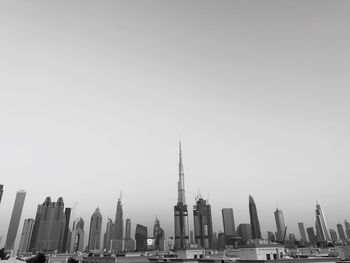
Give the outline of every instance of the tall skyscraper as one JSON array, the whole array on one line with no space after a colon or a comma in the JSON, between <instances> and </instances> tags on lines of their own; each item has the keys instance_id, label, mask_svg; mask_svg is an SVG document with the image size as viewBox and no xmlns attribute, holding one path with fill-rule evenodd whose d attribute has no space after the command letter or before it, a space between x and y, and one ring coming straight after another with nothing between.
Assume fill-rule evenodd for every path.
<instances>
[{"instance_id":1,"label":"tall skyscraper","mask_svg":"<svg viewBox=\"0 0 350 263\"><path fill-rule=\"evenodd\" d=\"M92 216L91 215L90 227L89 236L88 247L89 251L96 250L100 250L101 228L102 230L102 216L98 207L96 209Z\"/></svg>"},{"instance_id":2,"label":"tall skyscraper","mask_svg":"<svg viewBox=\"0 0 350 263\"><path fill-rule=\"evenodd\" d=\"M194 224L194 228L195 242L199 247L204 248L214 248L213 232L212 223L211 207L203 198L199 197L197 197L196 204L193 209Z\"/></svg>"},{"instance_id":3,"label":"tall skyscraper","mask_svg":"<svg viewBox=\"0 0 350 263\"><path fill-rule=\"evenodd\" d=\"M181 141L179 144L179 170L178 193L178 201L176 206L174 206L174 217L175 239L175 249L183 249L189 246L189 237L188 216L188 212L185 197L184 171L182 160Z\"/></svg>"},{"instance_id":4,"label":"tall skyscraper","mask_svg":"<svg viewBox=\"0 0 350 263\"><path fill-rule=\"evenodd\" d=\"M337 237L336 231L333 229L329 229L329 232L331 237L331 241L336 242L338 238Z\"/></svg>"},{"instance_id":5,"label":"tall skyscraper","mask_svg":"<svg viewBox=\"0 0 350 263\"><path fill-rule=\"evenodd\" d=\"M162 244L161 244L164 240L164 230L161 228L159 219L157 218L156 217L154 224L153 233L153 237L155 240L155 249L158 250L161 248Z\"/></svg>"},{"instance_id":6,"label":"tall skyscraper","mask_svg":"<svg viewBox=\"0 0 350 263\"><path fill-rule=\"evenodd\" d=\"M16 196L13 208L8 231L5 246L5 250L9 250L13 249L18 229L21 216L25 199L26 193L24 190L21 190L16 193Z\"/></svg>"},{"instance_id":7,"label":"tall skyscraper","mask_svg":"<svg viewBox=\"0 0 350 263\"><path fill-rule=\"evenodd\" d=\"M315 211L316 213L316 225L317 235L319 239L319 241L331 241L331 240L326 222L326 220L323 211L318 203L317 202Z\"/></svg>"},{"instance_id":8,"label":"tall skyscraper","mask_svg":"<svg viewBox=\"0 0 350 263\"><path fill-rule=\"evenodd\" d=\"M28 252L29 250L29 248L30 240L34 224L34 219L30 218L29 219L25 219L22 232L18 250L18 255L22 255L24 252Z\"/></svg>"},{"instance_id":9,"label":"tall skyscraper","mask_svg":"<svg viewBox=\"0 0 350 263\"><path fill-rule=\"evenodd\" d=\"M3 186L4 185L0 184L0 203L1 203L3 192Z\"/></svg>"},{"instance_id":10,"label":"tall skyscraper","mask_svg":"<svg viewBox=\"0 0 350 263\"><path fill-rule=\"evenodd\" d=\"M350 240L350 224L345 218L344 222L345 228L345 232L348 239Z\"/></svg>"},{"instance_id":11,"label":"tall skyscraper","mask_svg":"<svg viewBox=\"0 0 350 263\"><path fill-rule=\"evenodd\" d=\"M285 224L282 210L281 210L277 208L276 209L274 213L277 230L277 234L276 238L278 242L283 242L284 237L284 233L286 228Z\"/></svg>"},{"instance_id":12,"label":"tall skyscraper","mask_svg":"<svg viewBox=\"0 0 350 263\"><path fill-rule=\"evenodd\" d=\"M223 208L222 211L222 215L223 223L224 233L226 237L230 237L235 236L235 226L233 210L232 208Z\"/></svg>"},{"instance_id":13,"label":"tall skyscraper","mask_svg":"<svg viewBox=\"0 0 350 263\"><path fill-rule=\"evenodd\" d=\"M301 240L305 243L309 242L308 241L305 230L304 224L301 222L299 222L298 225L301 238Z\"/></svg>"},{"instance_id":14,"label":"tall skyscraper","mask_svg":"<svg viewBox=\"0 0 350 263\"><path fill-rule=\"evenodd\" d=\"M32 238L36 236L35 243L35 251L39 251L43 250L50 251L63 251L63 240L66 221L66 216L64 212L64 203L62 197L58 198L57 202L51 202L51 198L47 197L45 201L41 206L39 204L37 213L38 221L34 223ZM37 230L36 228L36 224L38 224ZM36 231L36 233L33 232Z\"/></svg>"},{"instance_id":15,"label":"tall skyscraper","mask_svg":"<svg viewBox=\"0 0 350 263\"><path fill-rule=\"evenodd\" d=\"M259 222L258 215L256 205L252 196L250 194L249 196L249 204L250 220L252 236L253 239L259 239L263 238L261 236L260 224Z\"/></svg>"},{"instance_id":16,"label":"tall skyscraper","mask_svg":"<svg viewBox=\"0 0 350 263\"><path fill-rule=\"evenodd\" d=\"M124 239L123 238L123 212L122 201L122 197L120 193L120 197L118 199L116 211L115 224L115 239L120 240Z\"/></svg>"},{"instance_id":17,"label":"tall skyscraper","mask_svg":"<svg viewBox=\"0 0 350 263\"><path fill-rule=\"evenodd\" d=\"M67 208L69 207L65 208L65 221L66 221L64 229L64 233L63 237L62 248L60 252L68 252L70 247L71 232L70 225L70 219L72 211L72 208Z\"/></svg>"},{"instance_id":18,"label":"tall skyscraper","mask_svg":"<svg viewBox=\"0 0 350 263\"><path fill-rule=\"evenodd\" d=\"M129 218L127 218L125 224L125 238L126 240L130 240L131 238L131 219Z\"/></svg>"},{"instance_id":19,"label":"tall skyscraper","mask_svg":"<svg viewBox=\"0 0 350 263\"><path fill-rule=\"evenodd\" d=\"M139 251L146 251L147 249L147 227L139 224L137 224L136 227L135 234L136 246L136 250Z\"/></svg>"},{"instance_id":20,"label":"tall skyscraper","mask_svg":"<svg viewBox=\"0 0 350 263\"><path fill-rule=\"evenodd\" d=\"M70 252L82 252L84 248L83 249L84 241L84 220L80 217L73 222L73 226L72 230L70 246Z\"/></svg>"},{"instance_id":21,"label":"tall skyscraper","mask_svg":"<svg viewBox=\"0 0 350 263\"><path fill-rule=\"evenodd\" d=\"M338 223L337 225L337 229L338 231L339 237L342 241L346 241L346 237L345 232L343 228L342 224Z\"/></svg>"},{"instance_id":22,"label":"tall skyscraper","mask_svg":"<svg viewBox=\"0 0 350 263\"><path fill-rule=\"evenodd\" d=\"M110 250L111 240L115 239L114 238L115 230L115 226L111 218L108 218L107 222L106 229L104 236L104 240L103 247L105 249Z\"/></svg>"}]
</instances>

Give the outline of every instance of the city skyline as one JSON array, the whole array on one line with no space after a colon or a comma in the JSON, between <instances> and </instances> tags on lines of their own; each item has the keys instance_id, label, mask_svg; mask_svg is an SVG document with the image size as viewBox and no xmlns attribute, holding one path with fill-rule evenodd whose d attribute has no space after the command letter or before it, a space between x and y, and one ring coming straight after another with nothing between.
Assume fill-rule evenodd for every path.
<instances>
[{"instance_id":1,"label":"city skyline","mask_svg":"<svg viewBox=\"0 0 350 263\"><path fill-rule=\"evenodd\" d=\"M5 0L2 4L0 30L4 40L0 42L0 109L2 122L0 132L0 175L4 189L0 206L0 237L5 241L16 190L25 189L27 194L19 227L21 231L24 218L34 218L37 206L48 196L54 198L63 197L66 207L72 207L78 202L76 214L85 220L85 229L96 206L100 207L103 218L103 234L109 217L114 219L118 193L123 190L123 216L132 220L132 237L137 223L152 229L154 218L158 217L167 236L173 235L173 206L177 201L178 159L177 142L182 141L186 175L186 190L190 229L194 229L191 207L195 204L195 196L199 191L211 206L214 232L223 231L221 208L233 208L236 225L250 223L246 199L250 193L257 203L262 236L276 229L273 214L277 204L282 209L288 232L299 234L297 222L303 222L305 227L315 226L315 200L319 201L327 216L328 227L332 229L350 217L350 211L343 204L335 205L338 201L347 199L350 150L349 126L350 98L348 70L350 58L350 39L348 33L350 3L343 1L214 1L181 1L137 3L125 2L99 4L89 0L71 3L54 1L43 4L36 0L25 6ZM334 191L328 187L338 182Z\"/></svg>"}]
</instances>

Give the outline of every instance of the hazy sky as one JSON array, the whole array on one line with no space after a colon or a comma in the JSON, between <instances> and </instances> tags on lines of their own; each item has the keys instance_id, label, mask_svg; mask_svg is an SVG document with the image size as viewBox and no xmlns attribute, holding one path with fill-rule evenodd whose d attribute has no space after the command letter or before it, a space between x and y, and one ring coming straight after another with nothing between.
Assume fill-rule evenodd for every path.
<instances>
[{"instance_id":1,"label":"hazy sky","mask_svg":"<svg viewBox=\"0 0 350 263\"><path fill-rule=\"evenodd\" d=\"M187 201L191 211L195 194L199 192L211 202L215 231L222 231L221 208L230 206L234 209L236 224L249 222L248 195L252 195L256 201L263 235L276 229L273 213L277 205L283 211L288 230L299 235L296 222L303 221L306 227L314 226L316 199L324 210L330 229L346 218L350 219L349 200L350 116L350 1L344 1L133 1L93 1L87 0L63 1L0 1L0 184L4 184L4 194L0 209L0 235L5 239L16 191L25 188L27 194L19 230L20 235L24 218L35 217L36 206L49 196L54 200L62 196L67 207L77 202L78 214L85 219L86 241L91 215L98 205L102 211L104 229L107 216L114 219L117 197L123 190L124 218L131 217L133 234L136 223L145 224L151 229L156 215L169 236L173 234L173 207L177 200L178 160L178 140L182 139Z\"/></svg>"}]
</instances>

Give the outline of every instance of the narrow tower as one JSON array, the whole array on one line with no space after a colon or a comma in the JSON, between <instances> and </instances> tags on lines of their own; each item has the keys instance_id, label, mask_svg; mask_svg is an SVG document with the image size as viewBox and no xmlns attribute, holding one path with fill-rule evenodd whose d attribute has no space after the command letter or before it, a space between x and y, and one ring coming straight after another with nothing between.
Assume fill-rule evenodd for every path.
<instances>
[{"instance_id":1,"label":"narrow tower","mask_svg":"<svg viewBox=\"0 0 350 263\"><path fill-rule=\"evenodd\" d=\"M179 144L179 170L178 193L178 201L176 206L174 206L174 214L175 236L175 249L179 250L180 249L185 249L189 244L189 239L188 216L188 212L185 197L184 171L182 160L181 141Z\"/></svg>"},{"instance_id":2,"label":"narrow tower","mask_svg":"<svg viewBox=\"0 0 350 263\"><path fill-rule=\"evenodd\" d=\"M319 239L319 241L331 241L331 239L324 214L324 213L317 201L316 204L316 211L315 209L316 215L316 227Z\"/></svg>"},{"instance_id":3,"label":"narrow tower","mask_svg":"<svg viewBox=\"0 0 350 263\"><path fill-rule=\"evenodd\" d=\"M120 193L120 197L118 199L116 211L115 224L115 239L120 240L124 239L123 238L123 233L124 231L123 226L124 228L123 219L123 214L122 197L122 193Z\"/></svg>"},{"instance_id":4,"label":"narrow tower","mask_svg":"<svg viewBox=\"0 0 350 263\"><path fill-rule=\"evenodd\" d=\"M250 194L249 196L249 203L250 221L251 225L252 239L261 239L260 223L259 222L257 210L256 205L252 196Z\"/></svg>"},{"instance_id":5,"label":"narrow tower","mask_svg":"<svg viewBox=\"0 0 350 263\"><path fill-rule=\"evenodd\" d=\"M277 208L276 209L274 213L277 230L277 235L276 237L278 242L283 242L285 229L286 228L284 220L283 211Z\"/></svg>"}]
</instances>

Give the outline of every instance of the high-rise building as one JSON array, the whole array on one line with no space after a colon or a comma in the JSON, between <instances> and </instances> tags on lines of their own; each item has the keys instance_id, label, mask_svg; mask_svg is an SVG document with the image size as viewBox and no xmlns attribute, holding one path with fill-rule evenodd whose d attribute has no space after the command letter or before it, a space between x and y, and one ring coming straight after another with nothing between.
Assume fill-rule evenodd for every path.
<instances>
[{"instance_id":1,"label":"high-rise building","mask_svg":"<svg viewBox=\"0 0 350 263\"><path fill-rule=\"evenodd\" d=\"M189 246L189 237L188 216L188 212L185 197L184 171L182 160L181 141L179 144L179 170L178 193L178 201L176 206L174 206L174 217L175 239L175 249L183 249Z\"/></svg>"},{"instance_id":2,"label":"high-rise building","mask_svg":"<svg viewBox=\"0 0 350 263\"><path fill-rule=\"evenodd\" d=\"M314 228L312 227L310 227L306 229L309 241L312 244L316 244L317 242L317 237L314 232Z\"/></svg>"},{"instance_id":3,"label":"high-rise building","mask_svg":"<svg viewBox=\"0 0 350 263\"><path fill-rule=\"evenodd\" d=\"M159 219L157 218L156 217L154 224L153 233L153 237L155 241L155 249L158 250L161 248L162 243L164 240L164 230L161 228Z\"/></svg>"},{"instance_id":4,"label":"high-rise building","mask_svg":"<svg viewBox=\"0 0 350 263\"><path fill-rule=\"evenodd\" d=\"M331 241L331 240L326 222L326 220L323 211L318 203L317 202L315 211L316 213L316 227L317 235L319 239L319 241Z\"/></svg>"},{"instance_id":5,"label":"high-rise building","mask_svg":"<svg viewBox=\"0 0 350 263\"><path fill-rule=\"evenodd\" d=\"M125 238L126 240L130 240L131 238L131 219L129 218L127 218L125 224Z\"/></svg>"},{"instance_id":6,"label":"high-rise building","mask_svg":"<svg viewBox=\"0 0 350 263\"><path fill-rule=\"evenodd\" d=\"M29 248L30 240L34 224L34 219L30 218L29 219L25 219L23 226L23 228L19 245L18 251L18 255L22 255L24 252L28 252L29 250Z\"/></svg>"},{"instance_id":7,"label":"high-rise building","mask_svg":"<svg viewBox=\"0 0 350 263\"><path fill-rule=\"evenodd\" d=\"M3 192L3 186L4 185L0 184L0 203L1 203Z\"/></svg>"},{"instance_id":8,"label":"high-rise building","mask_svg":"<svg viewBox=\"0 0 350 263\"><path fill-rule=\"evenodd\" d=\"M104 240L103 247L105 249L110 250L111 242L114 238L115 228L114 224L111 218L108 218L107 222L106 229L104 236Z\"/></svg>"},{"instance_id":9,"label":"high-rise building","mask_svg":"<svg viewBox=\"0 0 350 263\"><path fill-rule=\"evenodd\" d=\"M193 209L194 225L194 230L195 242L199 247L206 248L214 248L213 233L212 223L211 208L210 204L207 203L203 198L199 197L197 197L196 204Z\"/></svg>"},{"instance_id":10,"label":"high-rise building","mask_svg":"<svg viewBox=\"0 0 350 263\"><path fill-rule=\"evenodd\" d=\"M336 242L338 238L337 237L336 231L333 229L329 229L330 236L332 241L335 242Z\"/></svg>"},{"instance_id":11,"label":"high-rise building","mask_svg":"<svg viewBox=\"0 0 350 263\"><path fill-rule=\"evenodd\" d=\"M70 246L70 252L81 252L83 251L84 239L84 220L80 217L79 216L73 223Z\"/></svg>"},{"instance_id":12,"label":"high-rise building","mask_svg":"<svg viewBox=\"0 0 350 263\"><path fill-rule=\"evenodd\" d=\"M123 238L123 214L122 197L120 193L120 197L118 199L116 211L115 224L115 239L120 240L124 239Z\"/></svg>"},{"instance_id":13,"label":"high-rise building","mask_svg":"<svg viewBox=\"0 0 350 263\"><path fill-rule=\"evenodd\" d=\"M96 250L100 250L101 228L102 230L102 216L100 212L99 208L96 208L95 212L92 214L90 224L89 236L88 247L89 251Z\"/></svg>"},{"instance_id":14,"label":"high-rise building","mask_svg":"<svg viewBox=\"0 0 350 263\"><path fill-rule=\"evenodd\" d=\"M69 207L65 208L65 219L66 223L65 223L63 239L61 251L59 252L68 252L70 247L71 234L72 232L70 228L70 219L72 211L72 208L67 208Z\"/></svg>"},{"instance_id":15,"label":"high-rise building","mask_svg":"<svg viewBox=\"0 0 350 263\"><path fill-rule=\"evenodd\" d=\"M258 215L256 205L252 196L250 194L249 196L249 204L250 222L252 235L252 239L259 239L263 238L261 236L260 224L259 222Z\"/></svg>"},{"instance_id":16,"label":"high-rise building","mask_svg":"<svg viewBox=\"0 0 350 263\"><path fill-rule=\"evenodd\" d=\"M139 224L137 224L136 227L135 234L136 246L136 250L139 251L146 251L147 249L147 227Z\"/></svg>"},{"instance_id":17,"label":"high-rise building","mask_svg":"<svg viewBox=\"0 0 350 263\"><path fill-rule=\"evenodd\" d=\"M252 238L251 225L249 224L240 224L238 227L238 233L241 238L242 238L242 242L245 243L249 240L253 239Z\"/></svg>"},{"instance_id":18,"label":"high-rise building","mask_svg":"<svg viewBox=\"0 0 350 263\"><path fill-rule=\"evenodd\" d=\"M350 224L345 218L344 222L345 228L345 232L348 239L350 240Z\"/></svg>"},{"instance_id":19,"label":"high-rise building","mask_svg":"<svg viewBox=\"0 0 350 263\"><path fill-rule=\"evenodd\" d=\"M346 241L346 238L344 230L342 224L338 223L337 225L337 229L338 231L339 237L342 241Z\"/></svg>"},{"instance_id":20,"label":"high-rise building","mask_svg":"<svg viewBox=\"0 0 350 263\"><path fill-rule=\"evenodd\" d=\"M40 223L41 215L42 206L40 203L37 207L37 210L35 219L33 228L31 237L28 251L33 252L35 251L36 244L38 233L38 231Z\"/></svg>"},{"instance_id":21,"label":"high-rise building","mask_svg":"<svg viewBox=\"0 0 350 263\"><path fill-rule=\"evenodd\" d=\"M15 240L17 233L22 212L26 193L24 190L21 190L16 193L16 196L13 208L8 231L5 246L5 250L9 250L13 249L15 242Z\"/></svg>"},{"instance_id":22,"label":"high-rise building","mask_svg":"<svg viewBox=\"0 0 350 263\"><path fill-rule=\"evenodd\" d=\"M236 229L235 227L233 209L231 208L223 208L222 211L222 215L224 232L225 236L230 236L228 237L234 236L236 235L235 230Z\"/></svg>"},{"instance_id":23,"label":"high-rise building","mask_svg":"<svg viewBox=\"0 0 350 263\"><path fill-rule=\"evenodd\" d=\"M299 230L302 242L307 243L308 241L305 230L304 224L301 222L299 222L298 225Z\"/></svg>"},{"instance_id":24,"label":"high-rise building","mask_svg":"<svg viewBox=\"0 0 350 263\"><path fill-rule=\"evenodd\" d=\"M35 238L34 242L35 246L35 251L63 251L63 243L64 233L66 222L66 216L64 212L64 203L62 197L58 198L57 202L51 202L51 198L47 197L44 203L38 206L36 221L33 228L32 241L34 237Z\"/></svg>"},{"instance_id":25,"label":"high-rise building","mask_svg":"<svg viewBox=\"0 0 350 263\"><path fill-rule=\"evenodd\" d=\"M282 210L281 210L277 208L276 209L274 213L277 230L277 235L276 237L278 242L283 242L284 236L284 235L286 228L285 224Z\"/></svg>"}]
</instances>

